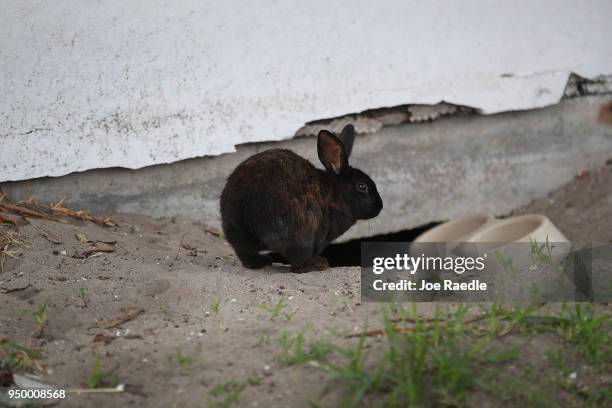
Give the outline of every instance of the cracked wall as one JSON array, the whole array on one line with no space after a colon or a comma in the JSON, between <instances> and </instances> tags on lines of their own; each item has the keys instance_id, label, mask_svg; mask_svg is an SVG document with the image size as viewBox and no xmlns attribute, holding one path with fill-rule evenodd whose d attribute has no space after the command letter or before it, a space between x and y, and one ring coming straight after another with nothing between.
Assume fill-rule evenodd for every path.
<instances>
[{"instance_id":1,"label":"cracked wall","mask_svg":"<svg viewBox=\"0 0 612 408\"><path fill-rule=\"evenodd\" d=\"M383 117L360 118L358 125L368 132L418 118L430 119L446 111L469 106L483 113L530 109L554 104L562 99L568 76L573 72L590 79L612 71L612 50L609 45L612 4L608 1L553 0L508 2L500 0L476 2L468 8L458 2L385 0L381 2L321 1L252 2L187 0L173 3L156 0L128 2L106 0L92 4L69 0L57 4L41 0L5 0L0 18L1 53L0 64L0 181L29 179L108 167L138 168L192 158L234 152L237 144L288 139L306 124L322 118L336 118L373 108L410 105L405 112L389 112Z\"/></svg>"}]
</instances>

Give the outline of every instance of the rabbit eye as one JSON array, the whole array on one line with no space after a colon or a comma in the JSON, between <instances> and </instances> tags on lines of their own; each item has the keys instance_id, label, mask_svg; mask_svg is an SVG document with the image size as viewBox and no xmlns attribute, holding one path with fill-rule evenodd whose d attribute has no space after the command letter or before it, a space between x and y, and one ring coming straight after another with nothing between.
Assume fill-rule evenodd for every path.
<instances>
[{"instance_id":1,"label":"rabbit eye","mask_svg":"<svg viewBox=\"0 0 612 408\"><path fill-rule=\"evenodd\" d=\"M368 188L367 184L360 182L361 183L357 183L357 189L359 192L366 193L368 192Z\"/></svg>"}]
</instances>

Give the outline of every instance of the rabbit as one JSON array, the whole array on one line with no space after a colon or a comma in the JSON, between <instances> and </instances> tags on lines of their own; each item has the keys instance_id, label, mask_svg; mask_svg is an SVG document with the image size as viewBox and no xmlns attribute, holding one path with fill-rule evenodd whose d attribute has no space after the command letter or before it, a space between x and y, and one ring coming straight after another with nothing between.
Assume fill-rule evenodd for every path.
<instances>
[{"instance_id":1,"label":"rabbit","mask_svg":"<svg viewBox=\"0 0 612 408\"><path fill-rule=\"evenodd\" d=\"M354 128L349 123L342 131L339 137L326 130L320 130L317 140L318 157L326 170L318 169L307 160L287 149L272 149L255 154L239 164L229 177L221 195L220 204L223 232L244 267L251 269L261 268L272 263L271 257L261 253L266 250L279 253L291 264L291 270L297 273L327 269L330 265L320 254L327 245L346 231L359 219L370 219L376 217L383 208L383 202L372 179L362 171L349 166L349 160L355 136Z\"/></svg>"}]
</instances>

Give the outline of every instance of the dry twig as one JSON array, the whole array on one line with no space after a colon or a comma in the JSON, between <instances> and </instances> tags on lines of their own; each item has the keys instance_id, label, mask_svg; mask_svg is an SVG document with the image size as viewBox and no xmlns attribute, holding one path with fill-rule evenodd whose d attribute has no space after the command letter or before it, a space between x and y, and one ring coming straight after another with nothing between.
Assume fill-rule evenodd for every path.
<instances>
[{"instance_id":1,"label":"dry twig","mask_svg":"<svg viewBox=\"0 0 612 408\"><path fill-rule=\"evenodd\" d=\"M178 247L177 253L175 259L176 260L178 260L180 252L180 250L182 246L184 238L186 234L187 233L183 233Z\"/></svg>"},{"instance_id":2,"label":"dry twig","mask_svg":"<svg viewBox=\"0 0 612 408\"><path fill-rule=\"evenodd\" d=\"M123 323L133 319L145 311L144 308L136 306L126 306L121 309L120 314L113 318L106 320L100 320L96 322L97 327L106 329L115 327L120 325Z\"/></svg>"},{"instance_id":3,"label":"dry twig","mask_svg":"<svg viewBox=\"0 0 612 408\"><path fill-rule=\"evenodd\" d=\"M15 239L15 235L11 232L6 231L2 231L0 234L0 273L4 272L3 271L4 264L6 257L10 257L15 258L15 252L9 250L10 246L13 245L21 244L21 242Z\"/></svg>"},{"instance_id":4,"label":"dry twig","mask_svg":"<svg viewBox=\"0 0 612 408\"><path fill-rule=\"evenodd\" d=\"M0 205L0 210L7 212L12 211L26 217L31 217L45 219L50 219L47 215L40 212L29 209L25 207L13 204L7 203L9 202L5 202Z\"/></svg>"},{"instance_id":5,"label":"dry twig","mask_svg":"<svg viewBox=\"0 0 612 408\"><path fill-rule=\"evenodd\" d=\"M1 214L0 215L0 223L6 223L10 224L17 230L18 228L16 220L13 218L7 217Z\"/></svg>"},{"instance_id":6,"label":"dry twig","mask_svg":"<svg viewBox=\"0 0 612 408\"><path fill-rule=\"evenodd\" d=\"M115 251L115 249L113 248L93 247L89 249L80 254L76 254L72 257L79 259L83 259L88 257L96 253L111 253Z\"/></svg>"},{"instance_id":7,"label":"dry twig","mask_svg":"<svg viewBox=\"0 0 612 408\"><path fill-rule=\"evenodd\" d=\"M207 228L206 227L205 232L218 238L219 236L220 238L221 234L219 231L213 229Z\"/></svg>"},{"instance_id":8,"label":"dry twig","mask_svg":"<svg viewBox=\"0 0 612 408\"><path fill-rule=\"evenodd\" d=\"M67 197L62 198L57 202L47 206L39 203L30 197L17 203L13 203L8 200L3 193L0 197L0 211L13 212L26 217L45 219L58 222L52 215L61 215L85 221L90 221L100 225L109 227L117 225L109 217L103 218L97 217L93 215L87 210L74 210L64 207L63 204Z\"/></svg>"},{"instance_id":9,"label":"dry twig","mask_svg":"<svg viewBox=\"0 0 612 408\"><path fill-rule=\"evenodd\" d=\"M65 198L60 199L57 203L51 204L49 208L53 211L59 213L63 215L82 220L86 221L90 221L98 224L104 226L117 226L109 217L105 218L101 218L94 216L87 210L77 210L77 211L63 207L63 203L67 197L63 197Z\"/></svg>"}]
</instances>

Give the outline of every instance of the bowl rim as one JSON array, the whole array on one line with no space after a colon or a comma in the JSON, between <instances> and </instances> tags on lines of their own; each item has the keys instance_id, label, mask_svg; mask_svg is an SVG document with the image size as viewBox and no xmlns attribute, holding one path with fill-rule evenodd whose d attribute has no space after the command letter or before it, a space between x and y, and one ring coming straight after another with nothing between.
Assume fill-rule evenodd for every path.
<instances>
[{"instance_id":1,"label":"bowl rim","mask_svg":"<svg viewBox=\"0 0 612 408\"><path fill-rule=\"evenodd\" d=\"M522 242L535 232L539 230L548 223L552 223L547 217L541 214L525 214L502 219L498 219L489 225L484 227L472 235L466 242L490 242L488 241L484 241L480 238L496 229L505 227L507 225L525 221L530 219L538 222L538 225L534 229L519 237L511 241L505 241L508 242ZM491 241L495 243L500 241Z\"/></svg>"},{"instance_id":2,"label":"bowl rim","mask_svg":"<svg viewBox=\"0 0 612 408\"><path fill-rule=\"evenodd\" d=\"M460 240L444 241L436 240L438 241L430 241L431 236L439 233L440 231L453 226L462 222L468 221L472 219L478 219L484 221L477 227L458 238L467 237L471 234L475 234L489 222L495 218L485 213L473 213L475 214L470 214L459 217L440 224L424 232L416 238L413 242L461 242Z\"/></svg>"}]
</instances>

